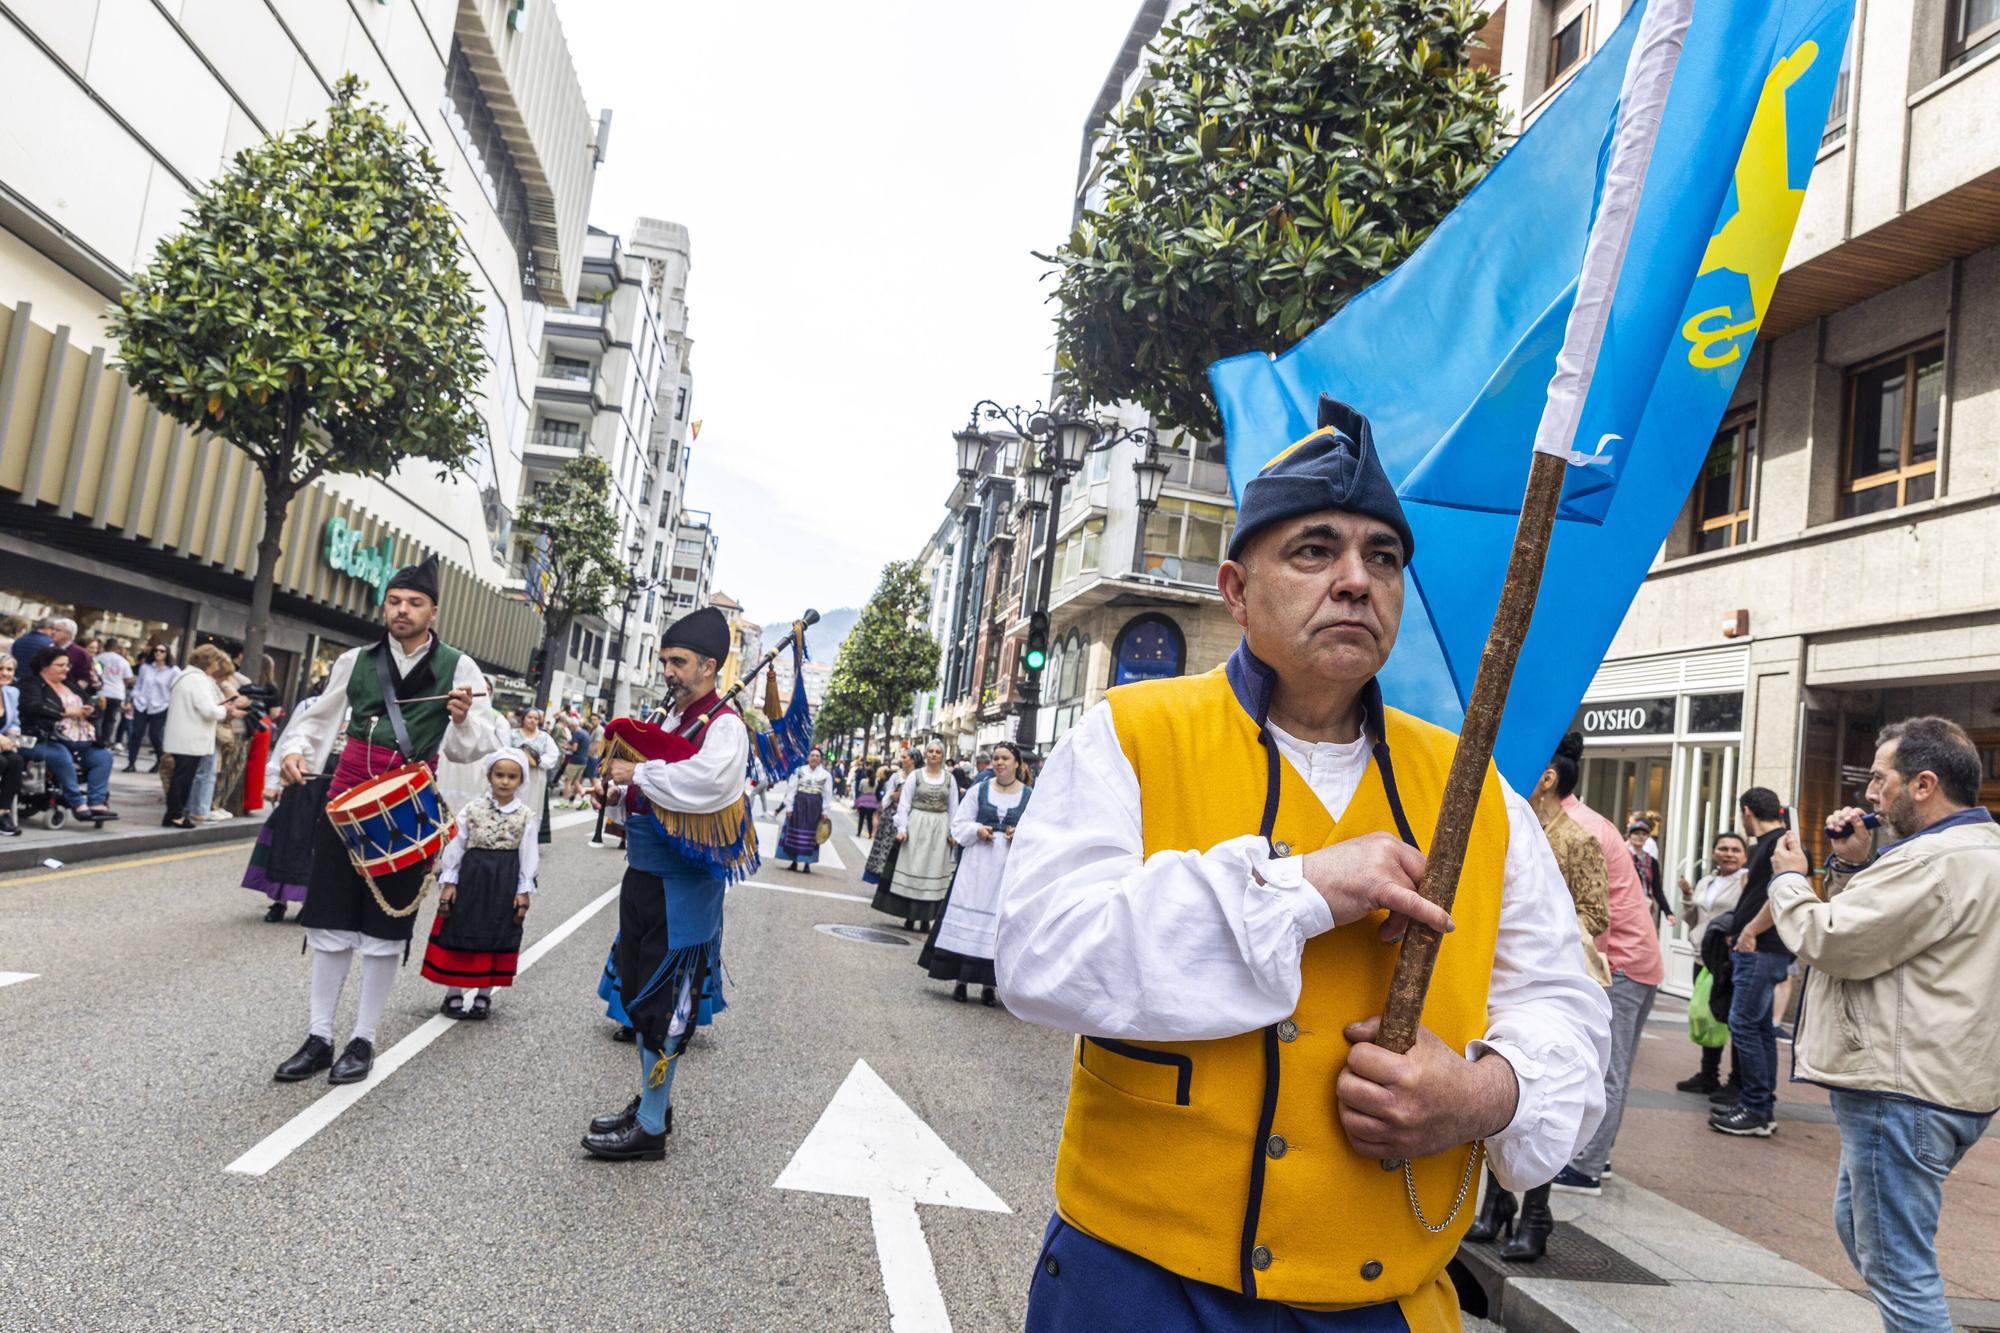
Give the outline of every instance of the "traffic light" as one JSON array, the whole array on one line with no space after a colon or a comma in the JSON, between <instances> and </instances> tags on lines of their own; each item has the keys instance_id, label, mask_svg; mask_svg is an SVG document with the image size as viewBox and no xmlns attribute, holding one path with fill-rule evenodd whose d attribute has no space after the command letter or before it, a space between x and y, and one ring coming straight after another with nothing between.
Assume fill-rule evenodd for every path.
<instances>
[{"instance_id":1,"label":"traffic light","mask_svg":"<svg viewBox=\"0 0 2000 1333\"><path fill-rule=\"evenodd\" d=\"M545 671L547 658L546 645L533 649L528 668L527 683L531 693L538 689Z\"/></svg>"},{"instance_id":2,"label":"traffic light","mask_svg":"<svg viewBox=\"0 0 2000 1333\"><path fill-rule=\"evenodd\" d=\"M1034 612L1030 618L1023 660L1024 668L1031 673L1039 673L1047 661L1049 638L1049 616L1044 612Z\"/></svg>"}]
</instances>

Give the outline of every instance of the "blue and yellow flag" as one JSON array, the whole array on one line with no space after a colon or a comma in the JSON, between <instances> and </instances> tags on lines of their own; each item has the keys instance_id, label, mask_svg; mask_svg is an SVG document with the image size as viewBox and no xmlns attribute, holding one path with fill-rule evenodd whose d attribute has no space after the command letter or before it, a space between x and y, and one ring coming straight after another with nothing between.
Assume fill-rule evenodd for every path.
<instances>
[{"instance_id":1,"label":"blue and yellow flag","mask_svg":"<svg viewBox=\"0 0 2000 1333\"><path fill-rule=\"evenodd\" d=\"M1853 16L1853 0L1696 0L1682 40L1587 390L1579 405L1560 522L1494 757L1505 775L1524 791L1546 763L1693 485L1771 299L1816 158ZM1381 457L1404 502L1417 546L1398 645L1381 679L1388 703L1448 727L1460 724L1511 554L1518 510L1625 104L1628 60L1648 5L1643 3L1411 258L1286 354L1230 357L1209 369L1226 429L1230 479L1236 492L1282 449L1314 429L1320 393L1354 404L1370 418Z\"/></svg>"}]
</instances>

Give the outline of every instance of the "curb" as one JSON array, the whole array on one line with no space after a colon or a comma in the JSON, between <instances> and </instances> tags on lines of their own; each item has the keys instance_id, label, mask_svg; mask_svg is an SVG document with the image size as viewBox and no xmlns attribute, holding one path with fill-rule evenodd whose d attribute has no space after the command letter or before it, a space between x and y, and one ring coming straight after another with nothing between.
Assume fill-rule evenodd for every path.
<instances>
[{"instance_id":1,"label":"curb","mask_svg":"<svg viewBox=\"0 0 2000 1333\"><path fill-rule=\"evenodd\" d=\"M0 873L42 868L47 857L61 861L65 868L80 863L156 851L180 849L254 839L265 822L260 818L240 818L191 830L107 831L79 832L77 836L57 844L0 847Z\"/></svg>"}]
</instances>

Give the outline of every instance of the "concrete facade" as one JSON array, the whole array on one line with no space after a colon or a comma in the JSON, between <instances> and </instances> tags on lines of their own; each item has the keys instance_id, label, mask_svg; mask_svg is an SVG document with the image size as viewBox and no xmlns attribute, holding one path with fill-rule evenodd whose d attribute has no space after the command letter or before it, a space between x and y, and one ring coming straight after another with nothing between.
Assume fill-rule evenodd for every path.
<instances>
[{"instance_id":1,"label":"concrete facade","mask_svg":"<svg viewBox=\"0 0 2000 1333\"><path fill-rule=\"evenodd\" d=\"M1828 809L1858 798L1880 725L1916 713L1942 713L1969 728L1987 759L1986 803L2000 804L2000 529L2000 108L2000 42L1963 52L1954 43L1947 0L1864 5L1779 286L1711 456L1709 477L1740 476L1738 498L1720 504L1699 483L1618 632L1578 717L1587 735L1584 799L1619 821L1635 810L1657 809L1669 875L1696 871L1714 831L1735 824L1735 792L1762 784L1796 805L1809 833ZM1558 5L1545 0L1492 4L1510 108L1530 120L1552 95L1541 68ZM1623 6L1598 0L1591 46L1608 38ZM1703 525L1741 505L1733 539ZM1898 452L1887 472L1876 469L1875 440ZM1687 946L1670 928L1663 938L1684 960ZM1686 971L1670 966L1669 985L1686 985ZM1874 434L1876 412L1894 424Z\"/></svg>"}]
</instances>

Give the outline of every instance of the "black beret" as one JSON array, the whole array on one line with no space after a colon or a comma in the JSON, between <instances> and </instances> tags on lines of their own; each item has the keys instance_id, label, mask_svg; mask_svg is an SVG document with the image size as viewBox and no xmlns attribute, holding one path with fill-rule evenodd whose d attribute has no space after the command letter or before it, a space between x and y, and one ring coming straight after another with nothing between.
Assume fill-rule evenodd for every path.
<instances>
[{"instance_id":1,"label":"black beret","mask_svg":"<svg viewBox=\"0 0 2000 1333\"><path fill-rule=\"evenodd\" d=\"M721 661L728 657L731 635L727 618L717 608L707 607L688 614L672 624L661 638L660 648L685 647L702 656Z\"/></svg>"},{"instance_id":2,"label":"black beret","mask_svg":"<svg viewBox=\"0 0 2000 1333\"><path fill-rule=\"evenodd\" d=\"M1402 540L1406 564L1415 551L1413 535L1400 502L1376 452L1369 422L1357 409L1322 394L1319 407L1319 429L1282 451L1244 486L1228 558L1238 560L1250 539L1261 529L1279 521L1321 511L1338 510L1374 517L1392 528Z\"/></svg>"}]
</instances>

